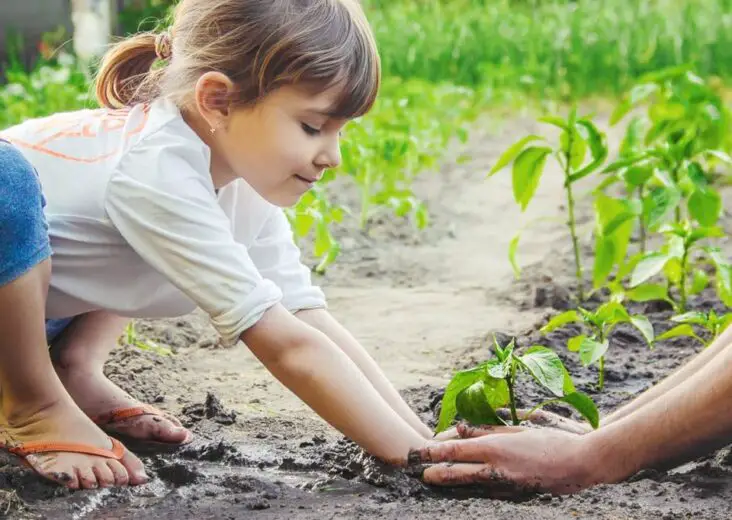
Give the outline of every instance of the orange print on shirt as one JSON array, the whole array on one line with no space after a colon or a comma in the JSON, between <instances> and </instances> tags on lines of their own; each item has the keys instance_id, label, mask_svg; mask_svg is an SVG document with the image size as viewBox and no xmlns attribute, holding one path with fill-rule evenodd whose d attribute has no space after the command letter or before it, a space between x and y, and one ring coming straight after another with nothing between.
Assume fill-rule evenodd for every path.
<instances>
[{"instance_id":1,"label":"orange print on shirt","mask_svg":"<svg viewBox=\"0 0 732 520\"><path fill-rule=\"evenodd\" d=\"M14 138L7 139L14 145L32 150L65 160L90 164L104 161L116 155L129 138L141 132L145 126L149 117L150 105L144 104L142 110L141 122L123 134L123 144L113 150L100 155L87 157L72 155L60 151L52 146L61 139L79 140L81 145L84 140L96 138L102 135L121 131L126 125L131 109L127 108L112 110L101 109L89 112L75 113L65 113L53 116L36 127L34 134L39 138L30 141Z\"/></svg>"}]
</instances>

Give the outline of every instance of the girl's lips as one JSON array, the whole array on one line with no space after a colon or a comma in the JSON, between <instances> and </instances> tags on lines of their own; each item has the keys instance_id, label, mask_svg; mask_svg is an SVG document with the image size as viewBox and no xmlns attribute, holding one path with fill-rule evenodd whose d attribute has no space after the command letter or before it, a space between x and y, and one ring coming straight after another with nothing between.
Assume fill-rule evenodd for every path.
<instances>
[{"instance_id":1,"label":"girl's lips","mask_svg":"<svg viewBox=\"0 0 732 520\"><path fill-rule=\"evenodd\" d=\"M319 180L318 178L311 179L303 176L297 175L294 176L298 178L298 179L304 182L311 184L313 184Z\"/></svg>"}]
</instances>

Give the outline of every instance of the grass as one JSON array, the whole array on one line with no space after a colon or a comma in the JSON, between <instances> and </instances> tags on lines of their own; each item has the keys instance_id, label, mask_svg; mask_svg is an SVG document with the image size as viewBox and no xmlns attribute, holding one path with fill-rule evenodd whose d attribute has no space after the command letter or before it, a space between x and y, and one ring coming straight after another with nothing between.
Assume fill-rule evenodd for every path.
<instances>
[{"instance_id":1,"label":"grass","mask_svg":"<svg viewBox=\"0 0 732 520\"><path fill-rule=\"evenodd\" d=\"M726 79L732 78L732 0L575 0L399 0L369 0L367 4L370 19L379 43L386 75L437 81L447 78L458 84L524 91L537 95L564 98L579 98L593 94L618 94L644 73L677 64L692 63L700 75L718 75Z\"/></svg>"}]
</instances>

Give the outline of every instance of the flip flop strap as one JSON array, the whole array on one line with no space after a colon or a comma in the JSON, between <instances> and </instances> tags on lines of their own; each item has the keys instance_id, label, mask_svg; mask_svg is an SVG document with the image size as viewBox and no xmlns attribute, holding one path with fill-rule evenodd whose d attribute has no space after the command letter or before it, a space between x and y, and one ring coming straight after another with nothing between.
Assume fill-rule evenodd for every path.
<instances>
[{"instance_id":1,"label":"flip flop strap","mask_svg":"<svg viewBox=\"0 0 732 520\"><path fill-rule=\"evenodd\" d=\"M149 405L141 405L141 406L126 408L121 408L93 417L92 421L96 424L101 426L108 425L131 418L146 415L164 416L163 412Z\"/></svg>"},{"instance_id":2,"label":"flip flop strap","mask_svg":"<svg viewBox=\"0 0 732 520\"><path fill-rule=\"evenodd\" d=\"M102 457L115 460L119 460L124 456L125 448L118 440L111 438L112 446L111 450L78 443L56 442L37 441L24 443L11 448L10 446L6 449L11 453L21 457L25 457L32 454L59 452L76 453Z\"/></svg>"}]
</instances>

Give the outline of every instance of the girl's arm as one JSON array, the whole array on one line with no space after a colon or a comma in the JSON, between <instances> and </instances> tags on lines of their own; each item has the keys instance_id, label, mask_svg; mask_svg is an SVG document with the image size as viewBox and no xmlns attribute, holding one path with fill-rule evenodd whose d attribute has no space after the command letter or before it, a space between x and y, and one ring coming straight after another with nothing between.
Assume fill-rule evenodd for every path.
<instances>
[{"instance_id":1,"label":"girl's arm","mask_svg":"<svg viewBox=\"0 0 732 520\"><path fill-rule=\"evenodd\" d=\"M404 400L388 379L375 361L358 341L325 309L302 310L296 314L301 320L323 333L335 343L357 366L387 403L414 429L425 439L431 439L434 433L426 426Z\"/></svg>"},{"instance_id":2,"label":"girl's arm","mask_svg":"<svg viewBox=\"0 0 732 520\"><path fill-rule=\"evenodd\" d=\"M426 445L425 438L399 415L381 395L348 355L325 334L294 316L280 304L267 310L260 320L241 335L242 340L273 375L330 424L374 456L395 465L405 465L409 451Z\"/></svg>"}]
</instances>

